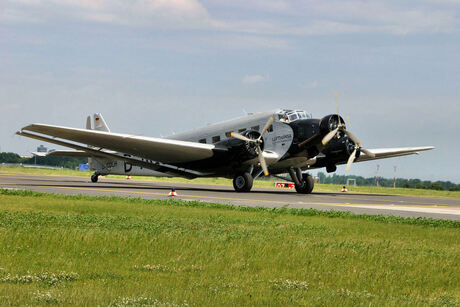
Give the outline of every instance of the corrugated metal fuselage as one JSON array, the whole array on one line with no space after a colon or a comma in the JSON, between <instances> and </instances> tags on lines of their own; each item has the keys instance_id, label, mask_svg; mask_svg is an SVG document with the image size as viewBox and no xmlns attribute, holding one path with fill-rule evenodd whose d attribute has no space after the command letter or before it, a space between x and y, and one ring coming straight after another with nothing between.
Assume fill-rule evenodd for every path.
<instances>
[{"instance_id":1,"label":"corrugated metal fuselage","mask_svg":"<svg viewBox=\"0 0 460 307\"><path fill-rule=\"evenodd\" d=\"M252 114L242 117L218 123L209 125L197 129L175 134L165 138L169 139L196 142L211 144L216 144L230 138L230 132L236 132L241 133L247 130L255 130L260 132L270 117L274 115L275 119L270 129L263 135L264 147L264 151L271 152L277 154L280 159L287 153L292 143L294 135L292 128L287 124L277 119L277 114L280 110L271 111ZM233 161L226 161L231 158L224 152L220 152L216 149L215 155L209 159L193 162L178 166L198 171L202 171L204 176L219 176L232 177L235 172L249 168L253 165L255 161L245 161L246 163L236 165ZM175 176L172 174L162 173L136 166L120 161L92 158L90 164L91 168L101 173L140 176Z\"/></svg>"}]
</instances>

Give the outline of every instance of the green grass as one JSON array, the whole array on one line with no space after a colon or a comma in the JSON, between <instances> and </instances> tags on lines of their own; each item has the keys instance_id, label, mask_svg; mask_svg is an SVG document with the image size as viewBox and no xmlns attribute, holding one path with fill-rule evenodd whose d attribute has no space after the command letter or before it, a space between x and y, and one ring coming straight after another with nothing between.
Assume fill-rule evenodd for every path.
<instances>
[{"instance_id":1,"label":"green grass","mask_svg":"<svg viewBox=\"0 0 460 307\"><path fill-rule=\"evenodd\" d=\"M454 221L357 215L346 213L311 210L238 207L210 203L136 199L130 198L56 195L22 191L0 190L0 305L42 305L185 306L233 305L248 306L314 305L321 306L389 305L394 306L406 305L452 306L460 304L460 223Z\"/></svg>"},{"instance_id":2,"label":"green grass","mask_svg":"<svg viewBox=\"0 0 460 307\"><path fill-rule=\"evenodd\" d=\"M442 191L423 189L395 188L370 186L347 186L349 192L356 193L382 194L385 195L400 195L420 197L453 198L460 199L460 191ZM41 169L18 167L10 167L0 166L0 172L12 172L32 174L42 175L63 176L76 176L89 178L93 172L87 171L81 171L65 169ZM132 180L140 180L164 182L189 183L220 185L232 186L232 180L224 178L198 178L191 180L179 177L175 178L159 177L133 176ZM343 185L333 184L315 184L314 191L323 192L340 192ZM256 180L253 187L266 188L273 188L275 180ZM110 175L109 178L125 179L125 176ZM280 181L278 178L276 181Z\"/></svg>"}]
</instances>

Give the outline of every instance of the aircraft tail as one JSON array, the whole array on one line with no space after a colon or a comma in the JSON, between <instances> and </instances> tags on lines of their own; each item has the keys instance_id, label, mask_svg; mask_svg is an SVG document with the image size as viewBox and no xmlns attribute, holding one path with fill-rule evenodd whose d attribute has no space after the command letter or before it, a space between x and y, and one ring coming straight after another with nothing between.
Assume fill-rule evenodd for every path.
<instances>
[{"instance_id":1,"label":"aircraft tail","mask_svg":"<svg viewBox=\"0 0 460 307\"><path fill-rule=\"evenodd\" d=\"M86 125L86 129L88 130L92 130L91 117L92 116L88 116L87 118Z\"/></svg>"},{"instance_id":2,"label":"aircraft tail","mask_svg":"<svg viewBox=\"0 0 460 307\"><path fill-rule=\"evenodd\" d=\"M93 116L93 122L90 115L87 118L86 125L86 129L91 130L110 132L110 130L101 113L95 113ZM88 163L91 170L95 170L97 171L96 167L100 164L98 164L94 162L92 157L88 157ZM93 146L88 146L89 148L93 148Z\"/></svg>"},{"instance_id":3,"label":"aircraft tail","mask_svg":"<svg viewBox=\"0 0 460 307\"><path fill-rule=\"evenodd\" d=\"M109 132L110 132L110 130L101 113L96 113L93 115L94 121L94 130Z\"/></svg>"}]
</instances>

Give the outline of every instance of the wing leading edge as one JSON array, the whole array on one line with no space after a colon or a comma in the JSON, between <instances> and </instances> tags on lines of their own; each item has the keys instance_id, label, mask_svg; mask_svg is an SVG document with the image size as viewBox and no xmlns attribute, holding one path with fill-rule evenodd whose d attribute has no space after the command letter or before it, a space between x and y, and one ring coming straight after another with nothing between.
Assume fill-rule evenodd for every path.
<instances>
[{"instance_id":1,"label":"wing leading edge","mask_svg":"<svg viewBox=\"0 0 460 307\"><path fill-rule=\"evenodd\" d=\"M75 142L93 146L99 149L106 149L140 157L150 160L171 164L189 162L200 160L212 157L216 149L214 145L174 140L140 136L74 128L41 124L32 124L21 129L20 134L23 130Z\"/></svg>"},{"instance_id":2,"label":"wing leading edge","mask_svg":"<svg viewBox=\"0 0 460 307\"><path fill-rule=\"evenodd\" d=\"M380 159L395 157L408 155L417 154L422 151L433 150L436 147L430 146L425 146L423 147L411 147L391 148L369 149L367 150L375 156L369 156L364 153L359 154L361 155L356 160L356 162L366 161Z\"/></svg>"}]
</instances>

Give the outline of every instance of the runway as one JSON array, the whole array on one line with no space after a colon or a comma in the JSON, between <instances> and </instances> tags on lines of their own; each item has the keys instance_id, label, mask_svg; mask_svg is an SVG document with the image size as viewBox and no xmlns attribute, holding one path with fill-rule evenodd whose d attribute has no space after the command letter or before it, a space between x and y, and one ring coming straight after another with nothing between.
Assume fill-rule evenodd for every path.
<instances>
[{"instance_id":1,"label":"runway","mask_svg":"<svg viewBox=\"0 0 460 307\"><path fill-rule=\"evenodd\" d=\"M407 217L422 217L460 220L460 199L447 199L370 194L314 192L308 195L303 195L286 189L254 188L250 193L235 193L232 187L217 185L207 185L188 183L173 183L102 178L98 183L91 183L90 178L78 177L37 175L17 173L0 172L0 188L25 189L40 192L66 194L103 195L138 197L148 199L167 199L171 187L175 188L178 194L177 199L250 206L300 208L312 208L322 210L348 211L358 214L377 214Z\"/></svg>"}]
</instances>

